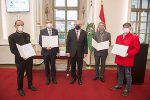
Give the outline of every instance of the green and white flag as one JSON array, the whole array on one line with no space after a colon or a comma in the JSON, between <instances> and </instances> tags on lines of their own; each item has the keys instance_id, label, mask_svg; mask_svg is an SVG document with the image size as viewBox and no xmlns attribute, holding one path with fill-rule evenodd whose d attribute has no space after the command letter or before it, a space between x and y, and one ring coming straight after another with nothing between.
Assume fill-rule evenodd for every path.
<instances>
[{"instance_id":1,"label":"green and white flag","mask_svg":"<svg viewBox=\"0 0 150 100\"><path fill-rule=\"evenodd\" d=\"M87 18L88 22L87 20L87 25L86 29L87 33L88 47L88 54L86 58L84 58L84 60L86 63L86 64L90 65L91 61L90 63L91 57L91 55L90 55L93 50L92 43L92 38L95 31L94 29L93 16L93 11L92 13L93 8L92 4L92 0L90 0L90 2L88 4L88 9L89 7L88 12L89 12L88 15L88 20Z\"/></svg>"}]
</instances>

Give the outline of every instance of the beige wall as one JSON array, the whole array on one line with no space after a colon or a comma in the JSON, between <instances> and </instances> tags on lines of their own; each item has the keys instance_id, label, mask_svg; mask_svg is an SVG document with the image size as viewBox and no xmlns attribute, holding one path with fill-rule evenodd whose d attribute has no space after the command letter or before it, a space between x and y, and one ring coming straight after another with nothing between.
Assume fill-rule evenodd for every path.
<instances>
[{"instance_id":1,"label":"beige wall","mask_svg":"<svg viewBox=\"0 0 150 100\"><path fill-rule=\"evenodd\" d=\"M130 12L131 6L131 0L103 0L103 6L105 18L106 26L106 30L110 32L112 37L112 42L114 45L116 37L120 34L122 34L122 24L128 21L131 21L129 20L130 18L130 14L131 10ZM101 7L101 0L95 0L94 7L94 22L96 26L97 26L99 18L99 15Z\"/></svg>"},{"instance_id":2,"label":"beige wall","mask_svg":"<svg viewBox=\"0 0 150 100\"><path fill-rule=\"evenodd\" d=\"M0 3L0 40L2 40L2 19L1 6L1 1Z\"/></svg>"},{"instance_id":3,"label":"beige wall","mask_svg":"<svg viewBox=\"0 0 150 100\"><path fill-rule=\"evenodd\" d=\"M14 23L17 19L19 19L23 20L25 24L24 27L25 32L28 32L31 36L31 40L34 41L35 29L35 20L36 20L35 16L36 18L35 14L36 16L35 12L36 14L35 10L35 6L34 2L37 0L29 0L30 2L29 1L30 5L30 12L18 13L7 13L6 10L5 0L1 0L1 2L0 0L1 4L0 8L1 7L0 11L1 9L2 19L1 17L3 27L2 25L1 29L2 28L1 38L0 36L1 40L0 38L0 44L8 44L8 43L7 39L10 34L14 32L15 32Z\"/></svg>"}]
</instances>

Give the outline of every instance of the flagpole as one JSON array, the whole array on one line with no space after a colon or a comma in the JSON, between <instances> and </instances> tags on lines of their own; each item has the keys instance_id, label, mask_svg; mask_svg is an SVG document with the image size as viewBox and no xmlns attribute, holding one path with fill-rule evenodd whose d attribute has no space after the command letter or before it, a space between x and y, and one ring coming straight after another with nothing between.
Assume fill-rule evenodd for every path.
<instances>
[{"instance_id":1,"label":"flagpole","mask_svg":"<svg viewBox=\"0 0 150 100\"><path fill-rule=\"evenodd\" d=\"M101 5L103 5L103 0L101 0Z\"/></svg>"},{"instance_id":2,"label":"flagpole","mask_svg":"<svg viewBox=\"0 0 150 100\"><path fill-rule=\"evenodd\" d=\"M92 52L91 54L92 51L90 51L90 61L89 68L91 68L91 56ZM92 0L91 0L90 4L91 3L90 5L92 6Z\"/></svg>"},{"instance_id":3,"label":"flagpole","mask_svg":"<svg viewBox=\"0 0 150 100\"><path fill-rule=\"evenodd\" d=\"M90 51L90 68L91 66L91 61L92 51Z\"/></svg>"}]
</instances>

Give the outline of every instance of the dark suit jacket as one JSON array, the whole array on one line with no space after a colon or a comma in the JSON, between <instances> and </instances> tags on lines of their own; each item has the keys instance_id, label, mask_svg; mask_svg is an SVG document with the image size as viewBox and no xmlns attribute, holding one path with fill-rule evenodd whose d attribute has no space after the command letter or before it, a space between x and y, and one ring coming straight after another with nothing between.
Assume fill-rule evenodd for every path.
<instances>
[{"instance_id":1,"label":"dark suit jacket","mask_svg":"<svg viewBox=\"0 0 150 100\"><path fill-rule=\"evenodd\" d=\"M22 33L21 33L16 32L12 34L8 37L9 45L11 53L13 53L15 56L15 63L23 63L21 62L25 61L20 55L20 54L17 48L16 44L23 45L30 43L31 43L30 40L30 35L29 34L24 32ZM30 59L32 58L31 56Z\"/></svg>"},{"instance_id":2,"label":"dark suit jacket","mask_svg":"<svg viewBox=\"0 0 150 100\"><path fill-rule=\"evenodd\" d=\"M59 53L59 47L54 47L56 48L52 48L51 50L46 50L46 48L42 48L41 54L44 56L48 55L51 51L54 55L58 55L56 54ZM47 29L47 28L40 30L39 41L40 46L42 47L42 35L49 36ZM58 31L57 30L53 28L52 31L52 36L58 35Z\"/></svg>"},{"instance_id":3,"label":"dark suit jacket","mask_svg":"<svg viewBox=\"0 0 150 100\"><path fill-rule=\"evenodd\" d=\"M107 56L108 54L108 49L97 51L95 48L94 51L94 56ZM101 42L108 41L108 39L111 45L111 36L109 32L104 31L102 34L102 39L103 41ZM93 36L93 38L96 42L100 43L101 41L100 32L96 32Z\"/></svg>"},{"instance_id":4,"label":"dark suit jacket","mask_svg":"<svg viewBox=\"0 0 150 100\"><path fill-rule=\"evenodd\" d=\"M75 29L71 29L73 30L69 30L66 43L66 53L70 53L70 56L73 57L74 57L77 52L77 56L79 57L83 57L85 53L86 55L88 52L87 36L87 32L81 29L80 32L79 40L77 40Z\"/></svg>"}]
</instances>

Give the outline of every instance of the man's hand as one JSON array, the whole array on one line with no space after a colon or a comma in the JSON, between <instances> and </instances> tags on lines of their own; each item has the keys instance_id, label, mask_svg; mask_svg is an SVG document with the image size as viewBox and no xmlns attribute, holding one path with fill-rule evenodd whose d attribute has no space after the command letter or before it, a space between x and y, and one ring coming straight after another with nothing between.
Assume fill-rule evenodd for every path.
<instances>
[{"instance_id":1,"label":"man's hand","mask_svg":"<svg viewBox=\"0 0 150 100\"><path fill-rule=\"evenodd\" d=\"M70 53L66 53L66 56L69 57L70 57Z\"/></svg>"},{"instance_id":2,"label":"man's hand","mask_svg":"<svg viewBox=\"0 0 150 100\"><path fill-rule=\"evenodd\" d=\"M125 53L127 54L123 57L127 57L128 55L128 53Z\"/></svg>"},{"instance_id":3,"label":"man's hand","mask_svg":"<svg viewBox=\"0 0 150 100\"><path fill-rule=\"evenodd\" d=\"M32 45L33 49L35 46L33 43Z\"/></svg>"},{"instance_id":4,"label":"man's hand","mask_svg":"<svg viewBox=\"0 0 150 100\"><path fill-rule=\"evenodd\" d=\"M60 57L60 54L58 52L56 56L59 57Z\"/></svg>"},{"instance_id":5,"label":"man's hand","mask_svg":"<svg viewBox=\"0 0 150 100\"><path fill-rule=\"evenodd\" d=\"M27 58L25 58L21 57L25 60L29 59Z\"/></svg>"},{"instance_id":6,"label":"man's hand","mask_svg":"<svg viewBox=\"0 0 150 100\"><path fill-rule=\"evenodd\" d=\"M47 50L51 50L53 48L49 47L46 47Z\"/></svg>"},{"instance_id":7,"label":"man's hand","mask_svg":"<svg viewBox=\"0 0 150 100\"><path fill-rule=\"evenodd\" d=\"M98 50L96 49L96 51L100 51Z\"/></svg>"},{"instance_id":8,"label":"man's hand","mask_svg":"<svg viewBox=\"0 0 150 100\"><path fill-rule=\"evenodd\" d=\"M88 54L84 54L84 59L87 55Z\"/></svg>"}]
</instances>

